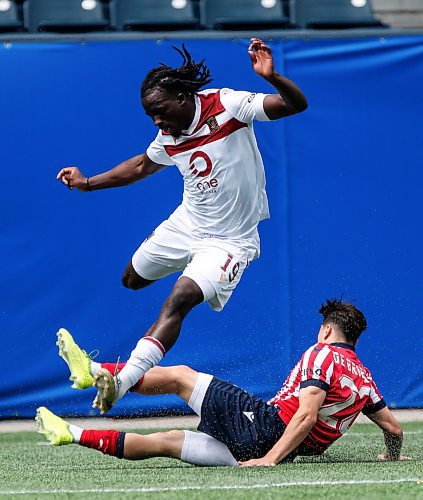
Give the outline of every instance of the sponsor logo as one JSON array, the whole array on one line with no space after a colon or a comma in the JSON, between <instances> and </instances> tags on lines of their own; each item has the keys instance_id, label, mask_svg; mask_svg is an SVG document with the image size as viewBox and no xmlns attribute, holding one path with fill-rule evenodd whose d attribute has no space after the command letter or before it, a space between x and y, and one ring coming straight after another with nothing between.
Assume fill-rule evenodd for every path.
<instances>
[{"instance_id":1,"label":"sponsor logo","mask_svg":"<svg viewBox=\"0 0 423 500\"><path fill-rule=\"evenodd\" d=\"M200 181L196 186L198 190L203 191L218 187L218 183L217 179L214 178L209 181Z\"/></svg>"},{"instance_id":2,"label":"sponsor logo","mask_svg":"<svg viewBox=\"0 0 423 500\"><path fill-rule=\"evenodd\" d=\"M210 158L205 152L201 151L195 151L191 156L189 162L189 169L194 176L197 177L203 178L207 177L211 174L213 166ZM198 190L203 192L206 191L209 193L217 191L215 191L219 184L218 180L216 178L205 180L198 182L196 186Z\"/></svg>"},{"instance_id":3,"label":"sponsor logo","mask_svg":"<svg viewBox=\"0 0 423 500\"><path fill-rule=\"evenodd\" d=\"M144 241L145 242L149 240L150 238L154 236L155 232L154 230Z\"/></svg>"},{"instance_id":4,"label":"sponsor logo","mask_svg":"<svg viewBox=\"0 0 423 500\"><path fill-rule=\"evenodd\" d=\"M212 162L209 156L205 152L201 151L195 151L191 156L189 162L189 169L191 170L192 174L198 177L207 177L211 173L212 169ZM196 161L199 159L204 161ZM200 168L206 166L202 169Z\"/></svg>"},{"instance_id":5,"label":"sponsor logo","mask_svg":"<svg viewBox=\"0 0 423 500\"><path fill-rule=\"evenodd\" d=\"M254 418L254 414L253 412L249 412L243 411L245 412L242 412L248 419L250 422L253 422Z\"/></svg>"},{"instance_id":6,"label":"sponsor logo","mask_svg":"<svg viewBox=\"0 0 423 500\"><path fill-rule=\"evenodd\" d=\"M251 93L247 100L248 103L251 103L254 99L256 97L256 93Z\"/></svg>"},{"instance_id":7,"label":"sponsor logo","mask_svg":"<svg viewBox=\"0 0 423 500\"><path fill-rule=\"evenodd\" d=\"M322 375L322 371L321 368L317 368L314 370L311 368L303 368L302 371L302 375L305 376L310 376L312 377L314 375L320 376Z\"/></svg>"}]
</instances>

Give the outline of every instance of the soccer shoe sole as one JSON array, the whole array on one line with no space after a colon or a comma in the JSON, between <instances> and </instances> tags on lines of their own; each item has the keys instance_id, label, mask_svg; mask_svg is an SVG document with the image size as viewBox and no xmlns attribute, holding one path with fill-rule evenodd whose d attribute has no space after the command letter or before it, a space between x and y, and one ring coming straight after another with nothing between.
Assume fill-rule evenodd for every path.
<instances>
[{"instance_id":1,"label":"soccer shoe sole","mask_svg":"<svg viewBox=\"0 0 423 500\"><path fill-rule=\"evenodd\" d=\"M69 430L69 424L65 421L53 413L45 407L39 407L36 411L36 415L35 419L37 427L37 432L45 436L48 441L53 445L57 446L69 444L74 442L73 436Z\"/></svg>"},{"instance_id":2,"label":"soccer shoe sole","mask_svg":"<svg viewBox=\"0 0 423 500\"><path fill-rule=\"evenodd\" d=\"M114 378L108 370L100 368L94 377L94 385L97 389L97 394L93 402L93 408L99 409L101 414L105 413L111 409L117 400L116 395L116 386Z\"/></svg>"},{"instance_id":3,"label":"soccer shoe sole","mask_svg":"<svg viewBox=\"0 0 423 500\"><path fill-rule=\"evenodd\" d=\"M94 380L90 372L90 358L75 342L71 334L65 328L60 328L57 334L57 340L56 344L59 348L59 356L62 357L69 367L71 374L68 380L73 381L72 388L81 389L85 389L93 385Z\"/></svg>"}]
</instances>

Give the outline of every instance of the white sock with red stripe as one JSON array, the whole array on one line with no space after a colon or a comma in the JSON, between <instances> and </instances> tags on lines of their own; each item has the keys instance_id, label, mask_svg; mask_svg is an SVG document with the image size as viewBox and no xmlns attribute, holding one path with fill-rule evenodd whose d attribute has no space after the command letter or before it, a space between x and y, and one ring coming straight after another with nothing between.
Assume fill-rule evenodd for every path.
<instances>
[{"instance_id":1,"label":"white sock with red stripe","mask_svg":"<svg viewBox=\"0 0 423 500\"><path fill-rule=\"evenodd\" d=\"M145 337L140 339L126 364L116 377L118 381L118 388L117 399L120 399L131 387L135 386L143 375L151 368L159 363L162 359L166 351L160 341L152 337Z\"/></svg>"}]
</instances>

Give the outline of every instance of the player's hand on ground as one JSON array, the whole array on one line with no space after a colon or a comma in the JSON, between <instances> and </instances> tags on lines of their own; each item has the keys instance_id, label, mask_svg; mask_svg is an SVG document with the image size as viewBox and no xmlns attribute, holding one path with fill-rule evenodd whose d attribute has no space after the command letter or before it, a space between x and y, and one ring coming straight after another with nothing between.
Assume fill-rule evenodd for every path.
<instances>
[{"instance_id":1,"label":"player's hand on ground","mask_svg":"<svg viewBox=\"0 0 423 500\"><path fill-rule=\"evenodd\" d=\"M274 72L274 63L273 58L270 47L261 40L257 38L251 38L251 44L249 45L248 52L249 53L254 71L259 75L265 78L272 76Z\"/></svg>"},{"instance_id":2,"label":"player's hand on ground","mask_svg":"<svg viewBox=\"0 0 423 500\"><path fill-rule=\"evenodd\" d=\"M245 462L241 461L238 462L241 467L265 466L268 467L277 465L277 464L264 457L257 459L253 459L246 461Z\"/></svg>"},{"instance_id":3,"label":"player's hand on ground","mask_svg":"<svg viewBox=\"0 0 423 500\"><path fill-rule=\"evenodd\" d=\"M59 180L71 190L76 188L80 191L89 191L88 179L82 173L77 167L66 167L61 169L57 175L57 180Z\"/></svg>"},{"instance_id":4,"label":"player's hand on ground","mask_svg":"<svg viewBox=\"0 0 423 500\"><path fill-rule=\"evenodd\" d=\"M379 454L377 457L377 461L394 461L388 457L387 453L382 453L384 454ZM410 461L414 460L412 458L408 456L400 455L400 458L399 456L398 461Z\"/></svg>"}]
</instances>

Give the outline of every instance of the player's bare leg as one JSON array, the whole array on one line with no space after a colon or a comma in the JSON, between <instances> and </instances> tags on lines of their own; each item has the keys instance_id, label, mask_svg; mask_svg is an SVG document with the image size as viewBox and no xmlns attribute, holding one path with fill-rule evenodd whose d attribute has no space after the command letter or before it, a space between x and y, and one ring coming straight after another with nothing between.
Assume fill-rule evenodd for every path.
<instances>
[{"instance_id":1,"label":"player's bare leg","mask_svg":"<svg viewBox=\"0 0 423 500\"><path fill-rule=\"evenodd\" d=\"M117 400L121 398L130 388L134 386L148 370L160 362L164 355L174 344L179 336L183 320L190 310L205 299L199 286L190 278L182 277L177 282L163 305L158 319L147 332L146 336L139 341L122 371L115 377L111 376L110 372L100 369L94 378L94 383L98 390L98 394L94 401L93 406L99 409L102 414L110 410Z\"/></svg>"},{"instance_id":2,"label":"player's bare leg","mask_svg":"<svg viewBox=\"0 0 423 500\"><path fill-rule=\"evenodd\" d=\"M134 290L137 290L145 288L155 282L155 280L148 280L138 275L133 266L131 260L127 266L122 277L122 283L124 286L126 288Z\"/></svg>"}]
</instances>

